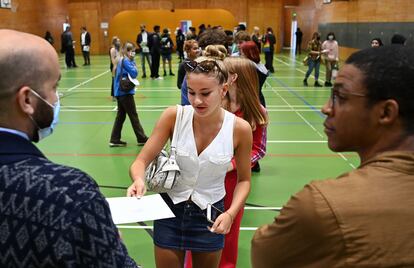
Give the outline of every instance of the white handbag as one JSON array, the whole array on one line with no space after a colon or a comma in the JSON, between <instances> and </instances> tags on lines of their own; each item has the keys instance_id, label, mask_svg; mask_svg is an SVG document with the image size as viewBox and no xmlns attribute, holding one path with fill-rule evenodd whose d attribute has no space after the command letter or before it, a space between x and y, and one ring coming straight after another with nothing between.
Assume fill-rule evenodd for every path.
<instances>
[{"instance_id":1,"label":"white handbag","mask_svg":"<svg viewBox=\"0 0 414 268\"><path fill-rule=\"evenodd\" d=\"M145 179L147 186L148 190L155 192L161 193L166 192L170 190L175 186L177 182L180 177L180 169L176 161L176 145L178 137L180 127L183 115L183 108L181 105L177 105L177 111L175 125L169 153L164 149L160 152L156 158L150 163L146 169L145 174Z\"/></svg>"}]
</instances>

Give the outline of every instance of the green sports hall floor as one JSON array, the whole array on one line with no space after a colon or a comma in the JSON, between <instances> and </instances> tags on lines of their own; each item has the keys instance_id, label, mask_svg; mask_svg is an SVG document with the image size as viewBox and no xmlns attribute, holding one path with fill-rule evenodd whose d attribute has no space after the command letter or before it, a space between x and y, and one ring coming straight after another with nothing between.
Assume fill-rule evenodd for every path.
<instances>
[{"instance_id":1,"label":"green sports hall floor","mask_svg":"<svg viewBox=\"0 0 414 268\"><path fill-rule=\"evenodd\" d=\"M241 227L239 251L238 267L250 267L250 241L255 229L259 226L271 222L277 213L275 209L281 206L296 192L312 180L334 177L359 165L359 158L353 153L336 154L328 150L322 124L324 117L319 110L329 95L329 88L302 87L302 82L306 68L301 63L301 57L295 57L288 54L277 54L274 59L275 73L268 78L263 90L270 119L268 130L267 155L260 161L261 173L252 173L252 185ZM52 136L39 143L41 150L53 161L82 169L91 175L97 182L106 197L124 196L126 192L125 188L131 184L127 169L142 147L136 146L136 141L129 120L125 121L122 139L128 142L128 146L124 148L109 148L108 143L116 111L116 104L110 97L111 76L109 72L109 56L91 56L91 66L82 67L83 59L77 55L78 68L65 69L64 57L60 56L60 62L62 77L59 87L62 106L60 114L60 122ZM176 77L167 76L164 80L139 79L141 83L135 96L139 117L147 135L151 134L152 129L161 112L167 107L180 102L180 92L176 87ZM152 222L123 225L119 226L130 255L146 268L155 267L150 227ZM320 82L324 82L324 66L321 66ZM174 56L174 69L176 74L177 60ZM309 84L313 86L313 75L309 80Z\"/></svg>"}]
</instances>

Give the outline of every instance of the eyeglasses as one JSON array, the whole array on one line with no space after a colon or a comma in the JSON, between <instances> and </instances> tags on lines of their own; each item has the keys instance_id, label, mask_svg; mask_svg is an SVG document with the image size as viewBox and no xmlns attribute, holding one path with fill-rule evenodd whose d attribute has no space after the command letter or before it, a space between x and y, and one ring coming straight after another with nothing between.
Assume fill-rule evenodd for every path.
<instances>
[{"instance_id":1,"label":"eyeglasses","mask_svg":"<svg viewBox=\"0 0 414 268\"><path fill-rule=\"evenodd\" d=\"M349 95L359 97L367 97L367 94L358 93L346 91L347 92L342 92L337 89L333 88L331 88L331 92L330 99L331 103L330 108L333 109L338 98L342 98L340 97L344 95Z\"/></svg>"},{"instance_id":2,"label":"eyeglasses","mask_svg":"<svg viewBox=\"0 0 414 268\"><path fill-rule=\"evenodd\" d=\"M200 62L189 60L188 60L184 62L184 66L187 72L193 72L197 69L204 73L209 73L215 69L213 68L217 68L218 71L224 75L224 77L227 77L227 74L225 74L216 61L217 60L212 59L208 59Z\"/></svg>"}]
</instances>

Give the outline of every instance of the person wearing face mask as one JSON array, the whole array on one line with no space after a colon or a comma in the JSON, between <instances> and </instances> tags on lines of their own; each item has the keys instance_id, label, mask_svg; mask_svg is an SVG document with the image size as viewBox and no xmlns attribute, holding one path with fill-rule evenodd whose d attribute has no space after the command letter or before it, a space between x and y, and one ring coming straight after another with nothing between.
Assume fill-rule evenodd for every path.
<instances>
[{"instance_id":1,"label":"person wearing face mask","mask_svg":"<svg viewBox=\"0 0 414 268\"><path fill-rule=\"evenodd\" d=\"M94 180L81 170L57 164L49 160L32 142L38 142L54 132L58 117L60 105L57 87L61 74L56 50L45 40L35 35L3 29L0 32L0 70L3 74L0 80L0 232L0 267L138 267L130 257L112 220L108 204Z\"/></svg>"},{"instance_id":2,"label":"person wearing face mask","mask_svg":"<svg viewBox=\"0 0 414 268\"><path fill-rule=\"evenodd\" d=\"M274 51L274 46L276 43L276 38L271 27L267 27L267 33L262 37L263 49L265 56L265 67L272 73L274 73L273 61Z\"/></svg>"},{"instance_id":3,"label":"person wearing face mask","mask_svg":"<svg viewBox=\"0 0 414 268\"><path fill-rule=\"evenodd\" d=\"M320 64L321 60L321 55L322 53L321 48L320 35L318 32L314 32L312 36L312 40L308 42L308 70L305 75L305 79L303 81L304 86L308 86L308 84L307 80L311 73L312 73L313 69L315 69L315 73L314 74L315 79L314 86L317 87L322 87L322 85L320 85L318 81Z\"/></svg>"},{"instance_id":4,"label":"person wearing face mask","mask_svg":"<svg viewBox=\"0 0 414 268\"><path fill-rule=\"evenodd\" d=\"M141 59L142 74L142 78L146 78L145 60L146 60L150 69L151 69L151 59L150 50L148 46L148 41L149 35L147 31L146 32L146 28L145 24L141 24L140 27L140 31L141 31L137 36L136 44L137 42L137 44L140 49Z\"/></svg>"},{"instance_id":5,"label":"person wearing face mask","mask_svg":"<svg viewBox=\"0 0 414 268\"><path fill-rule=\"evenodd\" d=\"M379 47L383 46L383 43L381 39L379 38L373 38L371 41L371 47Z\"/></svg>"},{"instance_id":6,"label":"person wearing face mask","mask_svg":"<svg viewBox=\"0 0 414 268\"><path fill-rule=\"evenodd\" d=\"M324 85L327 87L332 87L331 78L332 80L332 72L335 67L338 63L339 59L338 44L336 40L335 35L332 31L327 34L327 40L325 40L322 44L322 52L323 52L322 56L324 60L326 68L326 80Z\"/></svg>"},{"instance_id":7,"label":"person wearing face mask","mask_svg":"<svg viewBox=\"0 0 414 268\"><path fill-rule=\"evenodd\" d=\"M117 65L114 81L114 95L117 100L118 108L110 139L109 146L112 147L125 147L128 143L121 140L121 131L127 114L130 120L139 146L144 145L148 138L145 134L138 117L134 98L135 92L135 88L128 91L121 90L120 82L123 77L128 77L136 85L139 83L136 79L138 72L134 59L135 55L135 48L134 44L130 42L125 42L122 52L123 56L119 61Z\"/></svg>"},{"instance_id":8,"label":"person wearing face mask","mask_svg":"<svg viewBox=\"0 0 414 268\"><path fill-rule=\"evenodd\" d=\"M112 78L111 87L111 92L112 100L116 102L116 98L114 96L114 78L117 64L121 56L121 50L120 52L121 43L120 39L116 36L115 35L112 39L112 45L109 52L110 60L110 69Z\"/></svg>"}]
</instances>

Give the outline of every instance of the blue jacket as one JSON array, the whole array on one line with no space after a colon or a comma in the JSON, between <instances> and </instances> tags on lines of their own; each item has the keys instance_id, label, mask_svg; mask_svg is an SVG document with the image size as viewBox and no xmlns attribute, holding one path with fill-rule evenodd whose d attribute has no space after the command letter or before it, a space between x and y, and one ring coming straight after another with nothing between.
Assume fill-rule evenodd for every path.
<instances>
[{"instance_id":1,"label":"blue jacket","mask_svg":"<svg viewBox=\"0 0 414 268\"><path fill-rule=\"evenodd\" d=\"M128 256L128 252L119 237L118 231L112 220L109 206L94 180L85 173L77 169L53 163L46 158L31 142L20 136L6 132L0 130L0 267L137 267L134 261Z\"/></svg>"},{"instance_id":2,"label":"blue jacket","mask_svg":"<svg viewBox=\"0 0 414 268\"><path fill-rule=\"evenodd\" d=\"M184 76L184 79L182 83L181 90L181 105L190 105L190 103L188 99L188 93L187 84L187 80Z\"/></svg>"},{"instance_id":3,"label":"blue jacket","mask_svg":"<svg viewBox=\"0 0 414 268\"><path fill-rule=\"evenodd\" d=\"M127 95L134 95L135 93L135 89L133 89L127 92L120 90L120 77L126 77L128 73L132 78L136 78L138 75L138 70L137 70L135 61L130 59L126 57L124 57L118 62L117 66L114 81L114 96L117 97Z\"/></svg>"}]
</instances>

